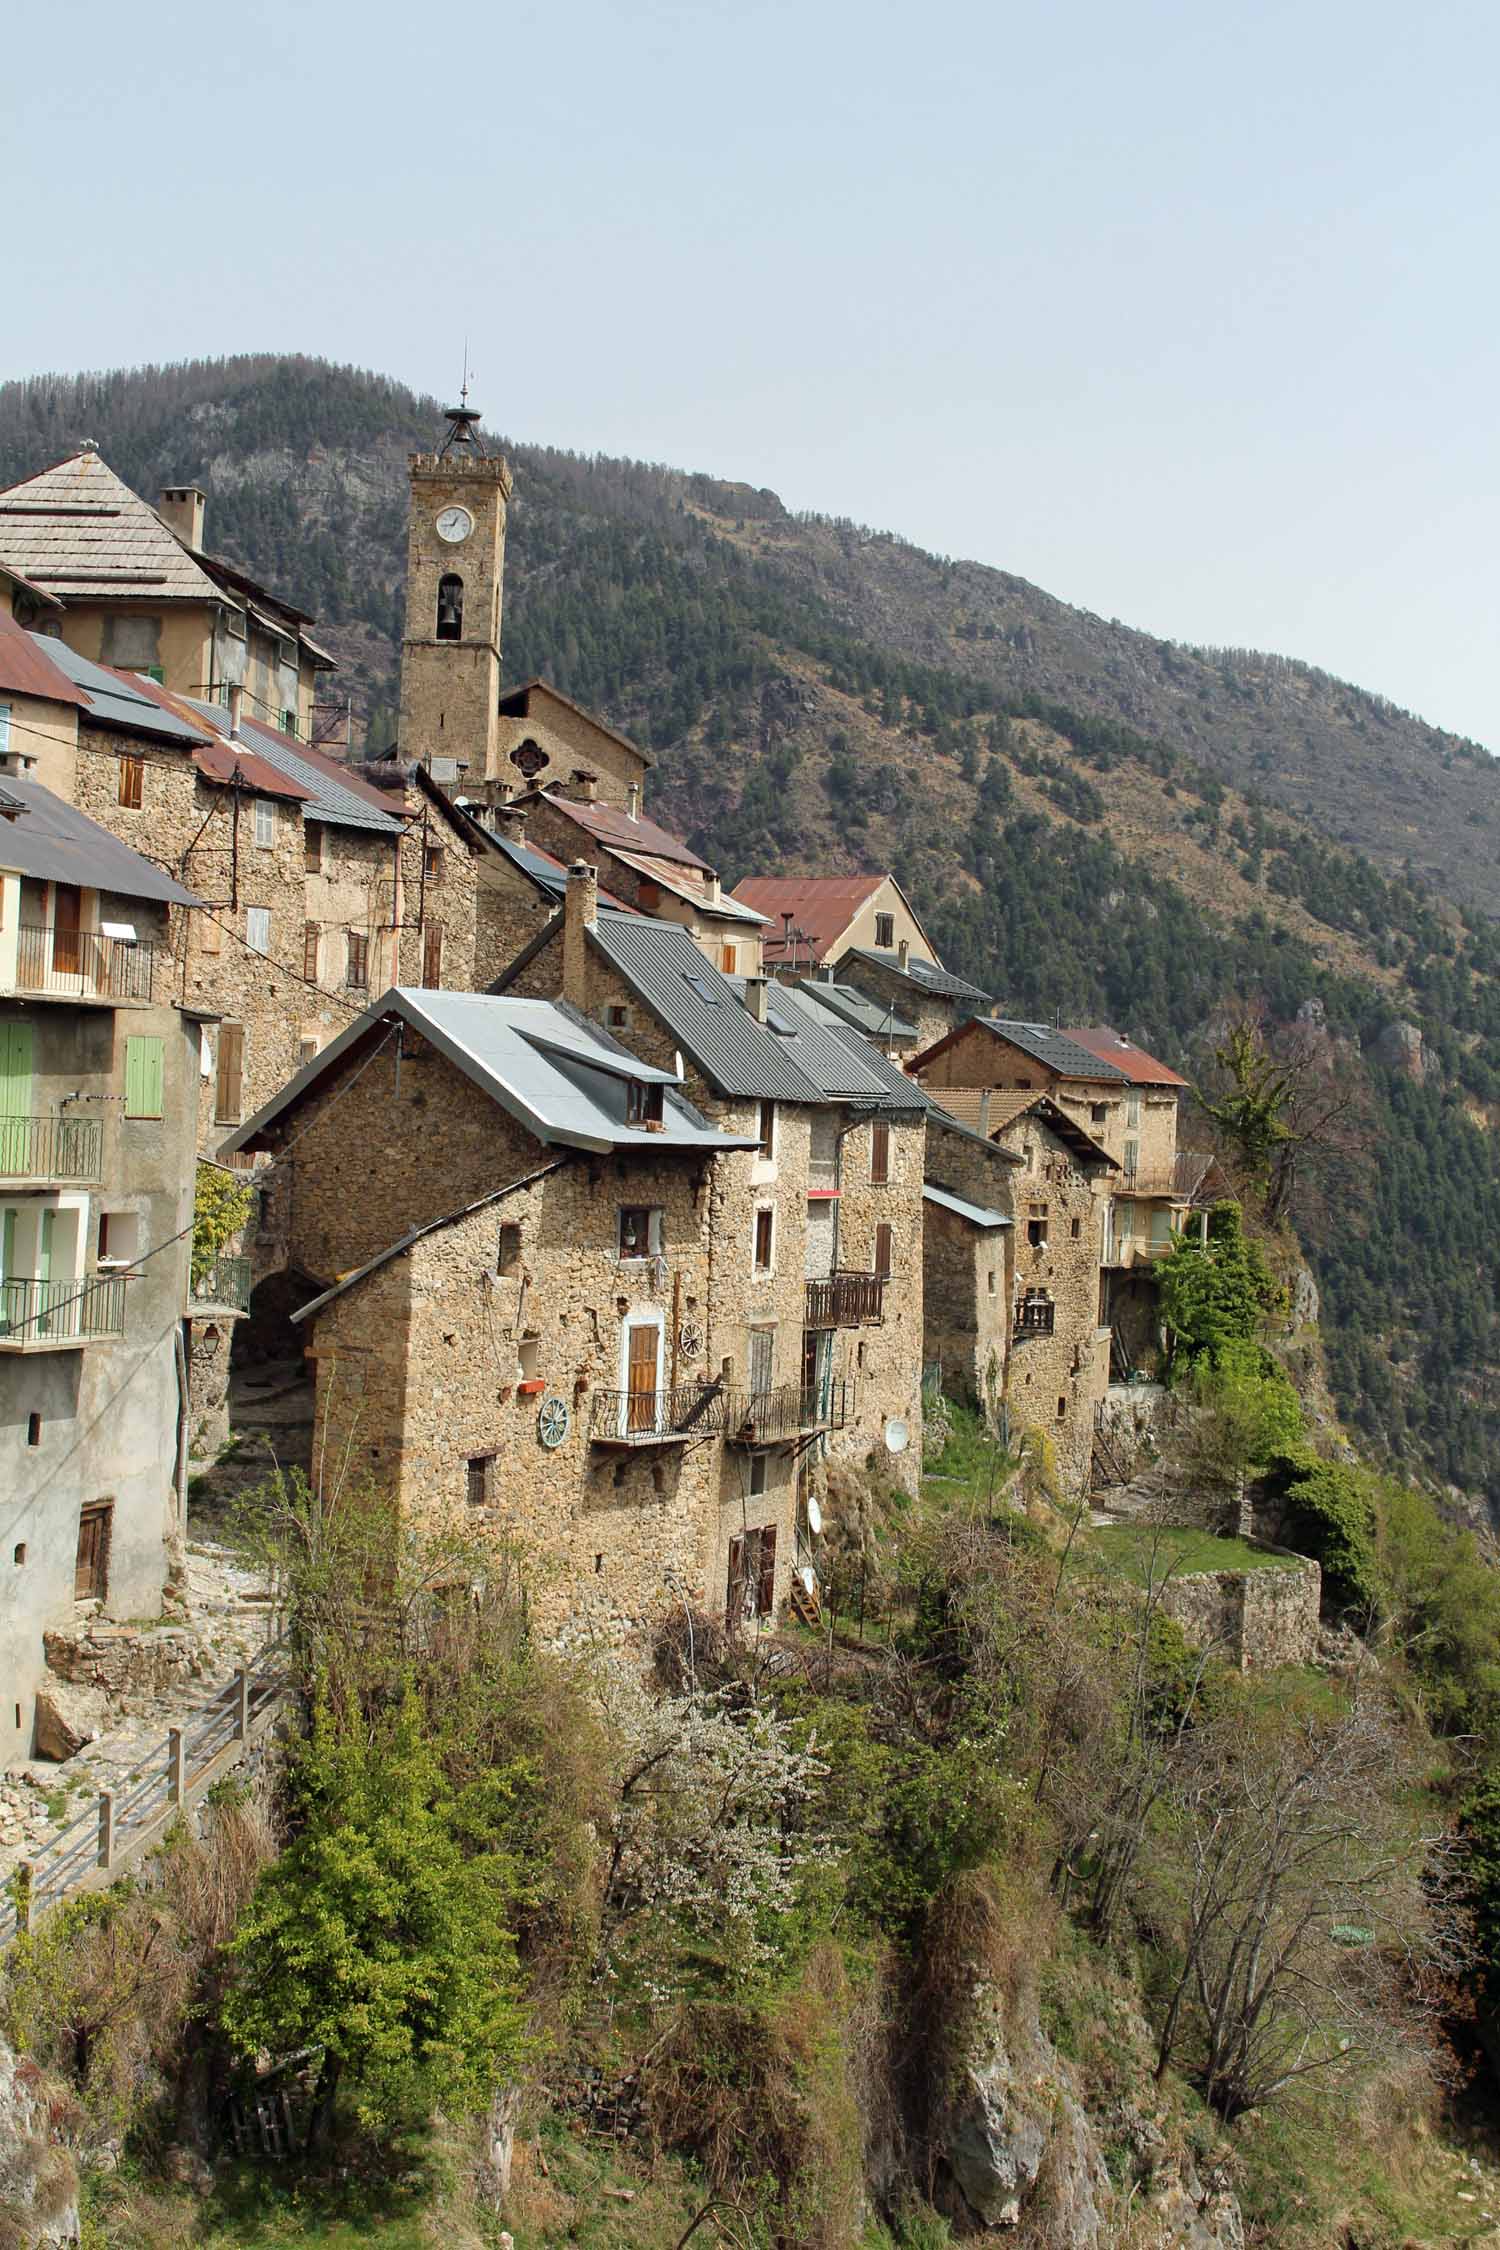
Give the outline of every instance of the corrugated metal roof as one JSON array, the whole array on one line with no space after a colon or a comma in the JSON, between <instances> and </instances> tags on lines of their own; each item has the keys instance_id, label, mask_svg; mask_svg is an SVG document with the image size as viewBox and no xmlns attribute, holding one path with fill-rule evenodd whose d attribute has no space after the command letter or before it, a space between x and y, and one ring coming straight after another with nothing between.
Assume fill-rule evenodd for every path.
<instances>
[{"instance_id":1,"label":"corrugated metal roof","mask_svg":"<svg viewBox=\"0 0 1500 2250\"><path fill-rule=\"evenodd\" d=\"M241 739L257 756L297 789L304 801L304 816L330 825L347 826L395 836L403 834L404 822L372 801L377 793L355 791L337 772L330 761L307 756L305 747L289 736L254 722L241 720ZM221 731L227 722L222 707L194 701L193 708L200 711Z\"/></svg>"},{"instance_id":2,"label":"corrugated metal roof","mask_svg":"<svg viewBox=\"0 0 1500 2250\"><path fill-rule=\"evenodd\" d=\"M770 983L767 992L768 1020L773 1028L783 1027L794 1035L790 1047L800 1065L828 1097L922 1112L930 1105L927 1093L857 1029L826 1013L811 994L799 988Z\"/></svg>"},{"instance_id":3,"label":"corrugated metal roof","mask_svg":"<svg viewBox=\"0 0 1500 2250\"><path fill-rule=\"evenodd\" d=\"M249 1147L321 1077L388 1018L406 1022L543 1143L602 1151L634 1148L657 1154L675 1149L718 1151L757 1146L756 1137L724 1134L710 1124L677 1089L672 1075L638 1062L613 1039L573 1011L554 1001L397 987L392 988L297 1072L282 1090L225 1144L230 1149ZM664 1086L662 1129L648 1131L627 1121L628 1082L631 1078Z\"/></svg>"},{"instance_id":4,"label":"corrugated metal roof","mask_svg":"<svg viewBox=\"0 0 1500 2250\"><path fill-rule=\"evenodd\" d=\"M870 999L851 985L820 979L800 979L797 987L819 1006L874 1040L915 1040L919 1028L896 1015L891 1005Z\"/></svg>"},{"instance_id":5,"label":"corrugated metal roof","mask_svg":"<svg viewBox=\"0 0 1500 2250\"><path fill-rule=\"evenodd\" d=\"M663 886L708 915L738 922L760 924L765 918L721 891L717 898L709 899L703 880L695 879L695 870L674 859L665 859L658 855L611 846L611 856L634 869L647 880Z\"/></svg>"},{"instance_id":6,"label":"corrugated metal roof","mask_svg":"<svg viewBox=\"0 0 1500 2250\"><path fill-rule=\"evenodd\" d=\"M121 598L220 601L219 589L156 513L89 449L0 492L0 560L54 594L81 599Z\"/></svg>"},{"instance_id":7,"label":"corrugated metal roof","mask_svg":"<svg viewBox=\"0 0 1500 2250\"><path fill-rule=\"evenodd\" d=\"M1125 1036L1107 1026L1085 1028L1070 1028L1061 1034L1093 1055L1114 1064L1129 1079L1138 1084L1183 1088L1187 1081Z\"/></svg>"},{"instance_id":8,"label":"corrugated metal roof","mask_svg":"<svg viewBox=\"0 0 1500 2250\"><path fill-rule=\"evenodd\" d=\"M1068 1035L1046 1024L991 1018L978 1019L984 1028L993 1032L1031 1056L1059 1077L1089 1081L1125 1080L1128 1074L1114 1063L1100 1058Z\"/></svg>"},{"instance_id":9,"label":"corrugated metal roof","mask_svg":"<svg viewBox=\"0 0 1500 2250\"><path fill-rule=\"evenodd\" d=\"M932 962L914 954L908 956L907 967L903 970L896 955L875 949L852 947L835 964L836 970L842 970L846 962L856 959L899 978L904 978L923 992L938 997L987 1001L991 996L966 980Z\"/></svg>"},{"instance_id":10,"label":"corrugated metal roof","mask_svg":"<svg viewBox=\"0 0 1500 2250\"><path fill-rule=\"evenodd\" d=\"M566 892L567 870L563 863L531 844L519 845L486 825L480 816L481 809L459 800L459 807L481 826L487 839L513 865L549 897L561 901ZM598 893L599 903L629 914L636 911L600 886Z\"/></svg>"},{"instance_id":11,"label":"corrugated metal roof","mask_svg":"<svg viewBox=\"0 0 1500 2250\"><path fill-rule=\"evenodd\" d=\"M816 961L821 961L829 948L841 938L858 911L887 878L881 872L843 876L813 877L747 877L735 886L734 896L776 924L789 912ZM766 939L773 951L781 943L779 931Z\"/></svg>"},{"instance_id":12,"label":"corrugated metal roof","mask_svg":"<svg viewBox=\"0 0 1500 2250\"><path fill-rule=\"evenodd\" d=\"M82 692L87 706L86 716L97 723L158 738L185 748L205 741L207 730L186 718L155 690L155 684L85 658L59 640L46 636L32 636L46 655Z\"/></svg>"},{"instance_id":13,"label":"corrugated metal roof","mask_svg":"<svg viewBox=\"0 0 1500 2250\"><path fill-rule=\"evenodd\" d=\"M87 701L73 679L52 660L49 648L62 645L20 628L9 614L0 610L0 691L83 708Z\"/></svg>"},{"instance_id":14,"label":"corrugated metal roof","mask_svg":"<svg viewBox=\"0 0 1500 2250\"><path fill-rule=\"evenodd\" d=\"M923 1183L923 1199L949 1211L978 1227L988 1229L1010 1227L1015 1222L1006 1215L972 1203L934 1185Z\"/></svg>"},{"instance_id":15,"label":"corrugated metal roof","mask_svg":"<svg viewBox=\"0 0 1500 2250\"><path fill-rule=\"evenodd\" d=\"M0 826L0 868L12 873L162 903L196 906L203 903L193 892L28 775L6 775L5 792L24 809Z\"/></svg>"},{"instance_id":16,"label":"corrugated metal roof","mask_svg":"<svg viewBox=\"0 0 1500 2250\"><path fill-rule=\"evenodd\" d=\"M590 933L593 941L636 991L719 1093L729 1098L775 1099L814 1104L827 1098L773 1030L757 1023L742 1003L731 981L713 967L685 930L676 924L602 910Z\"/></svg>"}]
</instances>

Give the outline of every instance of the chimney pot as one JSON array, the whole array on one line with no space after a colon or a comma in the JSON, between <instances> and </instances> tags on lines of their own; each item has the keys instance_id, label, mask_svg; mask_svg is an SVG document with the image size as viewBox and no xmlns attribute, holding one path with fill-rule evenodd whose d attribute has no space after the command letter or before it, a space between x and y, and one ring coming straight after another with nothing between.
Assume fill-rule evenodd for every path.
<instances>
[{"instance_id":1,"label":"chimney pot","mask_svg":"<svg viewBox=\"0 0 1500 2250\"><path fill-rule=\"evenodd\" d=\"M752 976L745 979L745 1001L750 1014L759 1023L764 1024L767 1020L767 979L762 976Z\"/></svg>"},{"instance_id":2,"label":"chimney pot","mask_svg":"<svg viewBox=\"0 0 1500 2250\"><path fill-rule=\"evenodd\" d=\"M170 487L161 492L158 513L167 527L188 548L195 553L202 551L206 499L201 489L194 487Z\"/></svg>"},{"instance_id":3,"label":"chimney pot","mask_svg":"<svg viewBox=\"0 0 1500 2250\"><path fill-rule=\"evenodd\" d=\"M910 943L904 936L898 943L898 962L900 970L904 973L908 971L910 955Z\"/></svg>"},{"instance_id":4,"label":"chimney pot","mask_svg":"<svg viewBox=\"0 0 1500 2250\"><path fill-rule=\"evenodd\" d=\"M705 871L703 879L705 900L710 905L720 904L721 894L719 875L716 870L709 869Z\"/></svg>"},{"instance_id":5,"label":"chimney pot","mask_svg":"<svg viewBox=\"0 0 1500 2250\"><path fill-rule=\"evenodd\" d=\"M633 782L629 785L628 796L628 817L633 821L639 820L641 790L639 782Z\"/></svg>"},{"instance_id":6,"label":"chimney pot","mask_svg":"<svg viewBox=\"0 0 1500 2250\"><path fill-rule=\"evenodd\" d=\"M597 800L598 786L598 775L585 769L575 769L571 777L577 801L592 803Z\"/></svg>"}]
</instances>

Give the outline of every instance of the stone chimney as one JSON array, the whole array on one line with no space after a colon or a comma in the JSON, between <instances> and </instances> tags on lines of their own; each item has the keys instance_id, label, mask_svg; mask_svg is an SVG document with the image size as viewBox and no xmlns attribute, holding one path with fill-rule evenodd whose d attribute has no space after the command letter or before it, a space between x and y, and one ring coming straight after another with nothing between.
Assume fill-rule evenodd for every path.
<instances>
[{"instance_id":1,"label":"stone chimney","mask_svg":"<svg viewBox=\"0 0 1500 2250\"><path fill-rule=\"evenodd\" d=\"M571 778L574 796L577 801L591 804L597 801L598 787L598 777L596 773L585 769L574 769Z\"/></svg>"},{"instance_id":2,"label":"stone chimney","mask_svg":"<svg viewBox=\"0 0 1500 2250\"><path fill-rule=\"evenodd\" d=\"M704 870L703 883L705 904L716 907L721 901L721 891L719 875L715 869Z\"/></svg>"},{"instance_id":3,"label":"stone chimney","mask_svg":"<svg viewBox=\"0 0 1500 2250\"><path fill-rule=\"evenodd\" d=\"M496 807L496 815L503 838L514 847L523 848L526 843L526 807L506 801Z\"/></svg>"},{"instance_id":4,"label":"stone chimney","mask_svg":"<svg viewBox=\"0 0 1500 2250\"><path fill-rule=\"evenodd\" d=\"M562 997L580 1009L586 1008L588 985L587 930L597 924L597 869L581 861L569 867L564 902Z\"/></svg>"},{"instance_id":5,"label":"stone chimney","mask_svg":"<svg viewBox=\"0 0 1500 2250\"><path fill-rule=\"evenodd\" d=\"M202 552L206 497L202 490L195 487L171 487L162 490L157 512L168 529L192 552Z\"/></svg>"},{"instance_id":6,"label":"stone chimney","mask_svg":"<svg viewBox=\"0 0 1500 2250\"><path fill-rule=\"evenodd\" d=\"M979 1126L980 1133L987 1138L989 1130L989 1117L991 1097L991 1090L986 1087L981 1094Z\"/></svg>"},{"instance_id":7,"label":"stone chimney","mask_svg":"<svg viewBox=\"0 0 1500 2250\"><path fill-rule=\"evenodd\" d=\"M901 972L905 974L909 970L910 948L909 941L905 938L901 938L898 943L898 965Z\"/></svg>"},{"instance_id":8,"label":"stone chimney","mask_svg":"<svg viewBox=\"0 0 1500 2250\"><path fill-rule=\"evenodd\" d=\"M628 789L628 817L633 821L637 821L640 816L640 810L641 788L639 782L631 782Z\"/></svg>"},{"instance_id":9,"label":"stone chimney","mask_svg":"<svg viewBox=\"0 0 1500 2250\"><path fill-rule=\"evenodd\" d=\"M758 1023L765 1024L767 1020L767 979L763 976L752 976L745 979L745 1003L751 1015Z\"/></svg>"}]
</instances>

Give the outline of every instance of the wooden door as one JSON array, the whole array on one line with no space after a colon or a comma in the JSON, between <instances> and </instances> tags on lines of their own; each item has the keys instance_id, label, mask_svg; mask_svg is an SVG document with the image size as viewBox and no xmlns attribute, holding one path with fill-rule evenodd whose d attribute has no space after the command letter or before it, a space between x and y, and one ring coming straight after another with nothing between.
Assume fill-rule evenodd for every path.
<instances>
[{"instance_id":1,"label":"wooden door","mask_svg":"<svg viewBox=\"0 0 1500 2250\"><path fill-rule=\"evenodd\" d=\"M762 1528L759 1535L756 1608L759 1615L770 1616L774 1609L777 1530L773 1524Z\"/></svg>"},{"instance_id":2,"label":"wooden door","mask_svg":"<svg viewBox=\"0 0 1500 2250\"><path fill-rule=\"evenodd\" d=\"M730 1544L725 1616L726 1627L731 1630L743 1620L746 1608L747 1575L746 1554L746 1535L732 1537Z\"/></svg>"},{"instance_id":3,"label":"wooden door","mask_svg":"<svg viewBox=\"0 0 1500 2250\"><path fill-rule=\"evenodd\" d=\"M441 924L429 924L424 933L422 979L423 988L440 989L442 981L443 928Z\"/></svg>"},{"instance_id":4,"label":"wooden door","mask_svg":"<svg viewBox=\"0 0 1500 2250\"><path fill-rule=\"evenodd\" d=\"M654 1325L639 1324L631 1327L628 1333L628 1373L627 1432L653 1431L656 1427L657 1359L658 1331Z\"/></svg>"},{"instance_id":5,"label":"wooden door","mask_svg":"<svg viewBox=\"0 0 1500 2250\"><path fill-rule=\"evenodd\" d=\"M81 892L76 886L60 883L54 885L54 904L52 950L52 970L60 975L77 975L81 964L80 928L81 924Z\"/></svg>"},{"instance_id":6,"label":"wooden door","mask_svg":"<svg viewBox=\"0 0 1500 2250\"><path fill-rule=\"evenodd\" d=\"M237 1123L241 1118L244 1026L224 1021L219 1028L218 1042L215 1115L216 1122Z\"/></svg>"},{"instance_id":7,"label":"wooden door","mask_svg":"<svg viewBox=\"0 0 1500 2250\"><path fill-rule=\"evenodd\" d=\"M0 1175L15 1175L28 1169L30 1135L28 1122L32 1097L33 1027L27 1022L0 1023Z\"/></svg>"},{"instance_id":8,"label":"wooden door","mask_svg":"<svg viewBox=\"0 0 1500 2250\"><path fill-rule=\"evenodd\" d=\"M81 1511L75 1567L75 1600L106 1599L107 1591L112 1502L100 1502L85 1506Z\"/></svg>"}]
</instances>

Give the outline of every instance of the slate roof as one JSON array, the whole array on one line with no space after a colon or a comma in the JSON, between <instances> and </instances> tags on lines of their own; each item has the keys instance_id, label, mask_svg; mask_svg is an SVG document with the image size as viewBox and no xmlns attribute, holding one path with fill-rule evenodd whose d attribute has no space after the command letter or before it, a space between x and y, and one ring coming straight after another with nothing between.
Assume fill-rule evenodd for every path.
<instances>
[{"instance_id":1,"label":"slate roof","mask_svg":"<svg viewBox=\"0 0 1500 2250\"><path fill-rule=\"evenodd\" d=\"M589 937L722 1095L734 1099L771 1099L815 1104L828 1098L775 1031L756 1022L742 1003L733 983L715 968L681 925L602 909ZM529 958L529 947L506 973L511 974Z\"/></svg>"},{"instance_id":2,"label":"slate roof","mask_svg":"<svg viewBox=\"0 0 1500 2250\"><path fill-rule=\"evenodd\" d=\"M74 680L51 659L50 647L61 645L22 629L7 612L0 611L0 692L81 707L86 700Z\"/></svg>"},{"instance_id":3,"label":"slate roof","mask_svg":"<svg viewBox=\"0 0 1500 2250\"><path fill-rule=\"evenodd\" d=\"M1115 1081L1127 1083L1127 1075L1117 1064L1097 1056L1070 1036L1046 1024L993 1017L977 1017L948 1033L912 1061L917 1072L960 1037L978 1028L987 1031L1029 1056L1056 1077L1092 1083Z\"/></svg>"},{"instance_id":4,"label":"slate roof","mask_svg":"<svg viewBox=\"0 0 1500 2250\"><path fill-rule=\"evenodd\" d=\"M977 1205L932 1184L923 1183L923 1199L949 1211L982 1229L1010 1228L1014 1222L1010 1217L985 1207Z\"/></svg>"},{"instance_id":5,"label":"slate roof","mask_svg":"<svg viewBox=\"0 0 1500 2250\"><path fill-rule=\"evenodd\" d=\"M281 1091L224 1144L230 1150L259 1146L267 1129L356 1045L397 1017L408 1024L544 1144L596 1151L734 1150L759 1145L755 1136L725 1134L710 1124L679 1091L674 1075L641 1062L598 1027L562 1002L394 986L297 1072ZM630 1080L663 1086L663 1129L650 1131L626 1121Z\"/></svg>"},{"instance_id":6,"label":"slate roof","mask_svg":"<svg viewBox=\"0 0 1500 2250\"><path fill-rule=\"evenodd\" d=\"M1184 1088L1188 1082L1122 1034L1107 1026L1085 1028L1070 1028L1062 1035L1100 1059L1110 1061L1129 1079L1137 1084Z\"/></svg>"},{"instance_id":7,"label":"slate roof","mask_svg":"<svg viewBox=\"0 0 1500 2250\"><path fill-rule=\"evenodd\" d=\"M100 724L162 740L186 749L205 740L208 730L186 716L155 684L134 674L122 672L87 659L53 636L29 635L50 661L80 690L88 717Z\"/></svg>"},{"instance_id":8,"label":"slate roof","mask_svg":"<svg viewBox=\"0 0 1500 2250\"><path fill-rule=\"evenodd\" d=\"M901 968L898 955L870 948L850 947L835 964L836 974L850 961L859 961L881 969L898 978L904 978L925 994L941 998L968 999L986 1002L991 996L963 978L933 962L915 954L909 954L906 969Z\"/></svg>"},{"instance_id":9,"label":"slate roof","mask_svg":"<svg viewBox=\"0 0 1500 2250\"><path fill-rule=\"evenodd\" d=\"M890 1006L871 999L852 985L820 979L798 979L798 987L821 1007L873 1039L914 1040L918 1035L918 1027L895 1015Z\"/></svg>"},{"instance_id":10,"label":"slate roof","mask_svg":"<svg viewBox=\"0 0 1500 2250\"><path fill-rule=\"evenodd\" d=\"M404 832L404 824L367 784L356 784L342 774L335 762L315 753L297 739L252 721L242 719L240 734L243 744L295 789L303 800L304 818L396 836ZM227 744L227 716L222 707L193 700L191 708L202 713Z\"/></svg>"},{"instance_id":11,"label":"slate roof","mask_svg":"<svg viewBox=\"0 0 1500 2250\"><path fill-rule=\"evenodd\" d=\"M221 601L217 585L147 503L130 490L96 453L87 449L0 492L0 560L50 593L78 598L144 598L154 601Z\"/></svg>"},{"instance_id":12,"label":"slate roof","mask_svg":"<svg viewBox=\"0 0 1500 2250\"><path fill-rule=\"evenodd\" d=\"M9 872L160 903L200 906L203 902L192 892L70 804L25 775L6 774L6 795L23 809L0 828L0 866Z\"/></svg>"}]
</instances>

